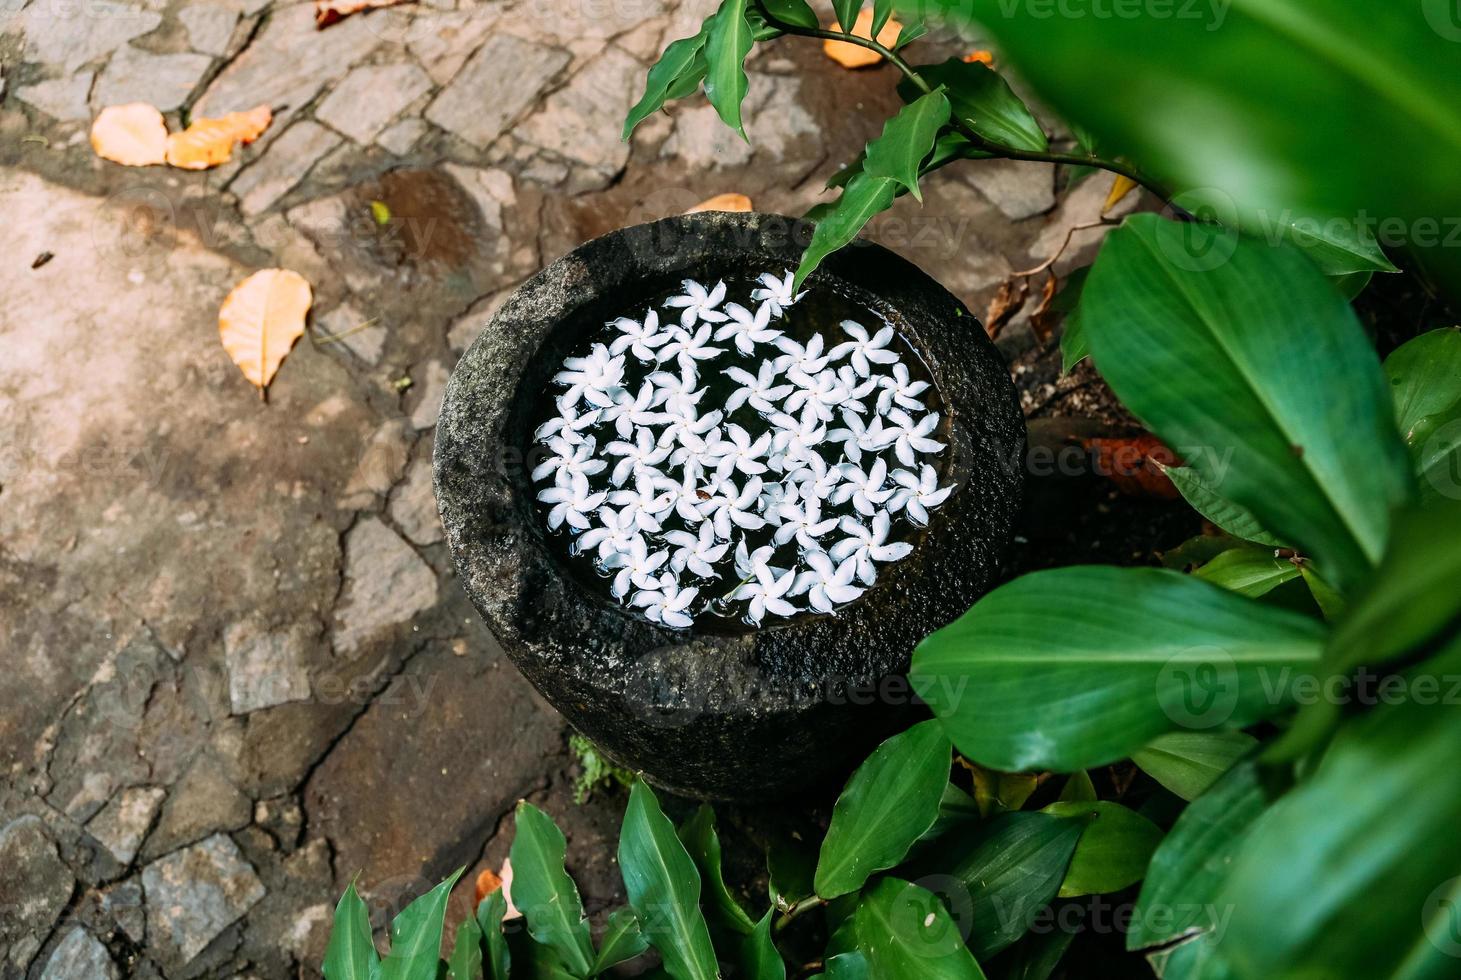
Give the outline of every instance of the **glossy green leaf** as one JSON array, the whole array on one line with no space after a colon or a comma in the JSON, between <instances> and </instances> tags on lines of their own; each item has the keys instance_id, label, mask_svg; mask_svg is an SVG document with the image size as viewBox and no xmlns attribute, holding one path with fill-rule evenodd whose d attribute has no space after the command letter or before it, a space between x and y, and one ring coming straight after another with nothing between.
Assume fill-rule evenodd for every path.
<instances>
[{"instance_id":1,"label":"glossy green leaf","mask_svg":"<svg viewBox=\"0 0 1461 980\"><path fill-rule=\"evenodd\" d=\"M1266 594L1275 588L1300 576L1300 567L1288 559L1275 557L1273 548L1239 546L1221 553L1193 573L1198 578L1243 596L1256 598Z\"/></svg>"},{"instance_id":2,"label":"glossy green leaf","mask_svg":"<svg viewBox=\"0 0 1461 980\"><path fill-rule=\"evenodd\" d=\"M1340 588L1363 581L1384 549L1392 509L1414 495L1414 479L1393 419L1392 404L1376 356L1352 310L1299 252L1240 239L1225 240L1210 226L1177 223L1141 213L1108 235L1083 292L1082 315L1095 363L1118 397L1222 496L1243 507L1316 559Z\"/></svg>"},{"instance_id":3,"label":"glossy green leaf","mask_svg":"<svg viewBox=\"0 0 1461 980\"><path fill-rule=\"evenodd\" d=\"M874 0L873 10L874 14L870 27L870 37L877 38L893 13L893 0Z\"/></svg>"},{"instance_id":4,"label":"glossy green leaf","mask_svg":"<svg viewBox=\"0 0 1461 980\"><path fill-rule=\"evenodd\" d=\"M446 906L451 890L464 869L459 869L433 889L410 903L391 921L391 948L381 962L378 974L379 980L435 980L438 972Z\"/></svg>"},{"instance_id":5,"label":"glossy green leaf","mask_svg":"<svg viewBox=\"0 0 1461 980\"><path fill-rule=\"evenodd\" d=\"M826 980L873 980L870 963L864 954L855 949L826 958L823 976Z\"/></svg>"},{"instance_id":6,"label":"glossy green leaf","mask_svg":"<svg viewBox=\"0 0 1461 980\"><path fill-rule=\"evenodd\" d=\"M922 841L932 840L978 821L982 815L974 798L952 783L948 783L944 788L938 807L938 813L933 825L918 839Z\"/></svg>"},{"instance_id":7,"label":"glossy green leaf","mask_svg":"<svg viewBox=\"0 0 1461 980\"><path fill-rule=\"evenodd\" d=\"M1461 402L1461 329L1432 330L1395 349L1384 362L1383 369L1391 388L1397 423L1405 441L1413 446L1427 435L1426 421L1450 412Z\"/></svg>"},{"instance_id":8,"label":"glossy green leaf","mask_svg":"<svg viewBox=\"0 0 1461 980\"><path fill-rule=\"evenodd\" d=\"M516 812L516 833L510 852L513 870L512 901L525 918L530 932L537 942L553 949L568 970L578 976L585 976L590 972L594 956L589 929L577 888L563 866L567 842L553 820L535 806L524 801L519 803Z\"/></svg>"},{"instance_id":9,"label":"glossy green leaf","mask_svg":"<svg viewBox=\"0 0 1461 980\"><path fill-rule=\"evenodd\" d=\"M1360 295L1373 279L1373 271L1362 271L1327 276L1341 296L1351 302Z\"/></svg>"},{"instance_id":10,"label":"glossy green leaf","mask_svg":"<svg viewBox=\"0 0 1461 980\"><path fill-rule=\"evenodd\" d=\"M957 925L940 899L920 886L888 876L871 885L863 894L853 919L856 947L867 959L872 977L878 980L984 980L985 975L963 940Z\"/></svg>"},{"instance_id":11,"label":"glossy green leaf","mask_svg":"<svg viewBox=\"0 0 1461 980\"><path fill-rule=\"evenodd\" d=\"M930 86L945 86L954 117L971 127L980 137L998 146L1021 151L1042 152L1048 149L1048 140L1038 121L998 72L979 62L968 63L957 57L938 64L918 67L918 72ZM921 95L921 90L905 79L899 86L899 93L908 103Z\"/></svg>"},{"instance_id":12,"label":"glossy green leaf","mask_svg":"<svg viewBox=\"0 0 1461 980\"><path fill-rule=\"evenodd\" d=\"M753 44L752 29L746 17L747 0L722 0L718 10L707 21L703 30L706 35L705 50L707 69L704 85L707 98L725 124L746 139L742 118L742 106L748 87L744 61Z\"/></svg>"},{"instance_id":13,"label":"glossy green leaf","mask_svg":"<svg viewBox=\"0 0 1461 980\"><path fill-rule=\"evenodd\" d=\"M665 94L665 101L671 101L687 97L699 89L708 73L708 66L703 45L684 72L670 83Z\"/></svg>"},{"instance_id":14,"label":"glossy green leaf","mask_svg":"<svg viewBox=\"0 0 1461 980\"><path fill-rule=\"evenodd\" d=\"M1347 607L1344 597L1324 580L1313 568L1310 564L1306 563L1300 568L1301 576L1326 620L1332 622L1341 617Z\"/></svg>"},{"instance_id":15,"label":"glossy green leaf","mask_svg":"<svg viewBox=\"0 0 1461 980\"><path fill-rule=\"evenodd\" d=\"M820 853L815 878L816 894L828 899L859 890L872 873L894 867L905 858L913 844L934 825L948 780L952 748L938 720L928 720L884 741L853 774L837 801Z\"/></svg>"},{"instance_id":16,"label":"glossy green leaf","mask_svg":"<svg viewBox=\"0 0 1461 980\"><path fill-rule=\"evenodd\" d=\"M832 0L833 10L838 23L844 32L852 33L856 20L864 0Z\"/></svg>"},{"instance_id":17,"label":"glossy green leaf","mask_svg":"<svg viewBox=\"0 0 1461 980\"><path fill-rule=\"evenodd\" d=\"M458 925L453 951L447 963L447 974L450 980L481 980L483 973L482 931L475 918L469 917Z\"/></svg>"},{"instance_id":18,"label":"glossy green leaf","mask_svg":"<svg viewBox=\"0 0 1461 980\"><path fill-rule=\"evenodd\" d=\"M925 35L928 31L928 27L925 21L915 12L904 11L903 26L895 42L894 49L900 49L912 41Z\"/></svg>"},{"instance_id":19,"label":"glossy green leaf","mask_svg":"<svg viewBox=\"0 0 1461 980\"><path fill-rule=\"evenodd\" d=\"M379 967L379 957L373 942L367 907L359 896L352 881L338 902L323 964L323 974L327 980L372 980Z\"/></svg>"},{"instance_id":20,"label":"glossy green leaf","mask_svg":"<svg viewBox=\"0 0 1461 980\"><path fill-rule=\"evenodd\" d=\"M871 178L888 178L905 187L917 200L922 201L918 183L921 162L933 151L936 136L949 117L949 101L940 88L911 102L886 122L880 136L867 145L862 170Z\"/></svg>"},{"instance_id":21,"label":"glossy green leaf","mask_svg":"<svg viewBox=\"0 0 1461 980\"><path fill-rule=\"evenodd\" d=\"M778 835L771 842L767 849L768 889L772 902L779 908L788 908L798 902L811 897L815 893L814 880L816 857L804 845Z\"/></svg>"},{"instance_id":22,"label":"glossy green leaf","mask_svg":"<svg viewBox=\"0 0 1461 980\"><path fill-rule=\"evenodd\" d=\"M894 200L897 184L889 178L871 177L860 172L850 180L839 199L825 213L818 216L813 236L796 271L794 287L798 288L827 255L853 241L859 232L874 215L888 208Z\"/></svg>"},{"instance_id":23,"label":"glossy green leaf","mask_svg":"<svg viewBox=\"0 0 1461 980\"><path fill-rule=\"evenodd\" d=\"M768 910L759 922L754 925L752 931L741 940L739 950L742 975L749 980L786 980L785 964L772 939L771 928L774 910Z\"/></svg>"},{"instance_id":24,"label":"glossy green leaf","mask_svg":"<svg viewBox=\"0 0 1461 980\"><path fill-rule=\"evenodd\" d=\"M1161 466L1163 472L1168 476L1187 502L1207 520L1232 536L1272 547L1284 547L1278 538L1266 531L1250 511L1226 499L1212 489L1206 478L1191 466L1171 467Z\"/></svg>"},{"instance_id":25,"label":"glossy green leaf","mask_svg":"<svg viewBox=\"0 0 1461 980\"><path fill-rule=\"evenodd\" d=\"M1127 935L1127 949L1136 950L1166 943L1185 935L1220 930L1226 926L1232 910L1217 904L1218 894L1250 827L1269 803L1259 781L1257 766L1251 759L1229 770L1185 810L1152 856Z\"/></svg>"},{"instance_id":26,"label":"glossy green leaf","mask_svg":"<svg viewBox=\"0 0 1461 980\"><path fill-rule=\"evenodd\" d=\"M644 934L660 953L667 972L677 980L716 980L718 968L706 921L700 907L701 881L696 867L651 789L640 779L632 786L621 833L618 855L629 901L639 917Z\"/></svg>"},{"instance_id":27,"label":"glossy green leaf","mask_svg":"<svg viewBox=\"0 0 1461 980\"><path fill-rule=\"evenodd\" d=\"M616 965L634 958L645 952L649 947L649 943L642 933L637 915L632 908L621 908L610 914L603 934L600 939L599 950L593 963L592 974L596 976Z\"/></svg>"},{"instance_id":28,"label":"glossy green leaf","mask_svg":"<svg viewBox=\"0 0 1461 980\"><path fill-rule=\"evenodd\" d=\"M1175 732L1160 736L1130 756L1134 763L1168 790L1185 800L1194 801L1209 788L1243 756L1249 754L1258 743L1254 737L1239 731L1221 732Z\"/></svg>"},{"instance_id":29,"label":"glossy green leaf","mask_svg":"<svg viewBox=\"0 0 1461 980\"><path fill-rule=\"evenodd\" d=\"M511 958L509 947L502 927L507 905L503 889L499 888L485 897L478 905L475 918L483 938L484 964L484 980L508 980Z\"/></svg>"},{"instance_id":30,"label":"glossy green leaf","mask_svg":"<svg viewBox=\"0 0 1461 980\"><path fill-rule=\"evenodd\" d=\"M817 29L820 25L816 14L804 0L760 0L761 7L773 18L782 23L804 28Z\"/></svg>"},{"instance_id":31,"label":"glossy green leaf","mask_svg":"<svg viewBox=\"0 0 1461 980\"><path fill-rule=\"evenodd\" d=\"M1450 778L1461 739L1461 714L1449 695L1461 673L1461 640L1454 639L1442 653L1406 674L1401 696L1346 723L1311 777L1277 802L1253 825L1217 901L1234 909L1221 952L1237 977L1388 977L1408 961L1425 960L1442 951L1461 952L1455 931L1456 876L1461 867L1461 780Z\"/></svg>"},{"instance_id":32,"label":"glossy green leaf","mask_svg":"<svg viewBox=\"0 0 1461 980\"><path fill-rule=\"evenodd\" d=\"M1162 831L1152 821L1130 809L1110 801L1061 801L1045 807L1042 812L1064 817L1086 817L1086 823L1058 892L1058 897L1066 898L1119 891L1141 880L1154 850L1163 837Z\"/></svg>"},{"instance_id":33,"label":"glossy green leaf","mask_svg":"<svg viewBox=\"0 0 1461 980\"><path fill-rule=\"evenodd\" d=\"M644 92L640 100L630 109L623 127L622 138L627 140L636 126L654 112L661 108L670 96L670 89L676 82L693 74L693 69L697 59L703 57L707 31L703 28L696 35L671 42L648 72Z\"/></svg>"},{"instance_id":34,"label":"glossy green leaf","mask_svg":"<svg viewBox=\"0 0 1461 980\"><path fill-rule=\"evenodd\" d=\"M940 718L962 754L984 765L1007 771L1072 771L1121 760L1167 731L1245 726L1287 706L1292 675L1315 667L1325 633L1323 625L1293 612L1248 600L1182 574L1166 570L1084 566L1032 573L994 590L957 621L925 639L915 651L910 677L915 689Z\"/></svg>"},{"instance_id":35,"label":"glossy green leaf","mask_svg":"<svg viewBox=\"0 0 1461 980\"><path fill-rule=\"evenodd\" d=\"M714 811L709 805L702 805L692 817L678 830L678 836L697 867L707 898L707 903L721 926L741 935L747 935L754 929L755 923L730 893L723 878L720 840L716 831Z\"/></svg>"},{"instance_id":36,"label":"glossy green leaf","mask_svg":"<svg viewBox=\"0 0 1461 980\"><path fill-rule=\"evenodd\" d=\"M1016 811L996 815L978 827L960 851L954 852L947 873L961 880L969 891L968 921L970 925L968 941L977 958L984 960L1013 944L1028 929L1042 909L1056 897L1086 822L1082 816L1074 818L1036 812Z\"/></svg>"},{"instance_id":37,"label":"glossy green leaf","mask_svg":"<svg viewBox=\"0 0 1461 980\"><path fill-rule=\"evenodd\" d=\"M1060 802L1076 802L1095 801L1098 797L1093 783L1089 774L1086 770L1079 770L1068 778L1059 798Z\"/></svg>"},{"instance_id":38,"label":"glossy green leaf","mask_svg":"<svg viewBox=\"0 0 1461 980\"><path fill-rule=\"evenodd\" d=\"M1052 928L1042 931L1029 933L1002 954L991 966L989 973L1000 980L1049 980L1075 937L1075 933L1059 928Z\"/></svg>"}]
</instances>

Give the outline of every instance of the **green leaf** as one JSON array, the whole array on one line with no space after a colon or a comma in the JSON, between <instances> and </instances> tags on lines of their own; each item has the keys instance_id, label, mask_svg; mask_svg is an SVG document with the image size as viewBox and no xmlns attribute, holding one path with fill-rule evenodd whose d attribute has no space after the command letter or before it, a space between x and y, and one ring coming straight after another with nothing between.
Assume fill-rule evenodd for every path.
<instances>
[{"instance_id":1,"label":"green leaf","mask_svg":"<svg viewBox=\"0 0 1461 980\"><path fill-rule=\"evenodd\" d=\"M888 208L894 200L897 183L887 178L872 177L860 173L852 178L828 212L818 217L812 239L803 255L795 276L794 288L799 289L807 277L827 255L850 243L872 216Z\"/></svg>"},{"instance_id":2,"label":"green leaf","mask_svg":"<svg viewBox=\"0 0 1461 980\"><path fill-rule=\"evenodd\" d=\"M396 916L391 925L391 948L381 962L378 974L379 980L435 980L438 974L446 905L452 888L464 869L459 869L433 889L412 902Z\"/></svg>"},{"instance_id":3,"label":"green leaf","mask_svg":"<svg viewBox=\"0 0 1461 980\"><path fill-rule=\"evenodd\" d=\"M816 15L804 0L759 0L765 11L778 21L794 26L816 30L820 25Z\"/></svg>"},{"instance_id":4,"label":"green leaf","mask_svg":"<svg viewBox=\"0 0 1461 980\"><path fill-rule=\"evenodd\" d=\"M677 81L691 76L697 58L702 56L706 41L706 29L702 28L696 35L671 42L648 72L644 92L641 98L630 110L623 126L622 139L627 140L636 126L654 112L661 108L670 96L670 88Z\"/></svg>"},{"instance_id":5,"label":"green leaf","mask_svg":"<svg viewBox=\"0 0 1461 980\"><path fill-rule=\"evenodd\" d=\"M1219 930L1226 925L1232 909L1217 905L1218 894L1252 822L1263 812L1268 802L1259 781L1257 765L1251 759L1232 768L1184 811L1152 856L1127 934L1127 949L1136 950L1166 943L1186 934Z\"/></svg>"},{"instance_id":6,"label":"green leaf","mask_svg":"<svg viewBox=\"0 0 1461 980\"><path fill-rule=\"evenodd\" d=\"M964 941L948 910L937 896L917 885L894 878L882 878L864 893L852 920L857 948L868 960L872 976L880 980L984 980L985 975Z\"/></svg>"},{"instance_id":7,"label":"green leaf","mask_svg":"<svg viewBox=\"0 0 1461 980\"><path fill-rule=\"evenodd\" d=\"M589 928L577 889L564 867L566 841L551 817L524 800L518 804L516 815L516 835L509 851L513 869L512 901L525 918L529 931L537 942L553 949L570 972L585 977L590 971L594 957Z\"/></svg>"},{"instance_id":8,"label":"green leaf","mask_svg":"<svg viewBox=\"0 0 1461 980\"><path fill-rule=\"evenodd\" d=\"M975 799L952 783L946 783L938 807L938 814L932 826L920 836L919 841L926 841L936 839L959 828L977 822L982 816Z\"/></svg>"},{"instance_id":9,"label":"green leaf","mask_svg":"<svg viewBox=\"0 0 1461 980\"><path fill-rule=\"evenodd\" d=\"M753 44L752 29L746 17L747 0L722 0L720 7L707 21L703 30L706 34L705 51L707 70L704 85L707 98L725 124L746 139L741 109L749 84L744 69L744 61Z\"/></svg>"},{"instance_id":10,"label":"green leaf","mask_svg":"<svg viewBox=\"0 0 1461 980\"><path fill-rule=\"evenodd\" d=\"M715 827L715 813L709 805L702 805L692 817L678 830L678 835L695 864L708 895L708 902L721 926L739 935L748 935L755 927L755 923L730 893L723 879L720 842Z\"/></svg>"},{"instance_id":11,"label":"green leaf","mask_svg":"<svg viewBox=\"0 0 1461 980\"><path fill-rule=\"evenodd\" d=\"M1219 495L1199 472L1190 466L1168 467L1158 463L1188 503L1209 521L1232 536L1276 548L1285 546L1275 536L1264 530L1252 513Z\"/></svg>"},{"instance_id":12,"label":"green leaf","mask_svg":"<svg viewBox=\"0 0 1461 980\"><path fill-rule=\"evenodd\" d=\"M1414 495L1414 483L1376 356L1353 312L1306 259L1295 251L1222 236L1210 226L1177 223L1141 213L1108 235L1083 292L1082 317L1096 365L1121 401L1221 494L1316 558L1338 587L1350 587L1365 578L1384 548L1392 509Z\"/></svg>"},{"instance_id":13,"label":"green leaf","mask_svg":"<svg viewBox=\"0 0 1461 980\"><path fill-rule=\"evenodd\" d=\"M947 873L961 880L969 890L970 904L967 917L961 913L960 919L970 924L968 943L978 959L984 960L1015 942L1028 929L1042 908L1055 898L1087 820L1083 817L1074 818L1038 812L1013 811L1000 814L983 823L964 846L962 855L955 855Z\"/></svg>"},{"instance_id":14,"label":"green leaf","mask_svg":"<svg viewBox=\"0 0 1461 980\"><path fill-rule=\"evenodd\" d=\"M894 867L905 858L913 844L934 825L948 780L952 748L937 720L928 720L884 741L853 774L837 801L821 850L815 877L816 893L826 900L859 890L872 873Z\"/></svg>"},{"instance_id":15,"label":"green leaf","mask_svg":"<svg viewBox=\"0 0 1461 980\"><path fill-rule=\"evenodd\" d=\"M1428 420L1448 414L1461 402L1461 329L1440 329L1431 331L1413 339L1392 352L1384 362L1383 369L1391 388L1397 422L1402 436L1408 444L1415 446L1429 434Z\"/></svg>"},{"instance_id":16,"label":"green leaf","mask_svg":"<svg viewBox=\"0 0 1461 980\"><path fill-rule=\"evenodd\" d=\"M327 980L372 980L379 967L379 957L373 942L367 908L358 895L353 881L338 902L323 964L323 973Z\"/></svg>"},{"instance_id":17,"label":"green leaf","mask_svg":"<svg viewBox=\"0 0 1461 980\"><path fill-rule=\"evenodd\" d=\"M1364 271L1327 276L1342 297L1351 302L1360 295L1372 280L1374 274L1370 271Z\"/></svg>"},{"instance_id":18,"label":"green leaf","mask_svg":"<svg viewBox=\"0 0 1461 980\"><path fill-rule=\"evenodd\" d=\"M925 35L928 30L927 24L916 13L911 15L905 11L903 26L894 44L895 50L900 49L912 41Z\"/></svg>"},{"instance_id":19,"label":"green leaf","mask_svg":"<svg viewBox=\"0 0 1461 980\"><path fill-rule=\"evenodd\" d=\"M945 86L953 115L991 143L1017 151L1042 152L1048 150L1048 140L1038 121L999 73L979 62L967 63L958 58L951 58L943 63L918 67L918 72L930 86ZM897 88L906 102L912 102L922 91L905 79Z\"/></svg>"},{"instance_id":20,"label":"green leaf","mask_svg":"<svg viewBox=\"0 0 1461 980\"><path fill-rule=\"evenodd\" d=\"M844 32L849 33L853 31L857 17L861 9L863 0L832 0L833 9L838 23Z\"/></svg>"},{"instance_id":21,"label":"green leaf","mask_svg":"<svg viewBox=\"0 0 1461 980\"><path fill-rule=\"evenodd\" d=\"M1346 723L1311 777L1277 802L1254 824L1217 901L1235 910L1220 952L1238 977L1390 977L1399 967L1430 959L1432 969L1460 950L1455 931L1456 873L1461 867L1461 780L1451 778L1461 737L1461 715L1447 693L1461 674L1461 640L1452 640L1448 648L1406 675L1397 697ZM1454 976L1453 957L1446 972Z\"/></svg>"},{"instance_id":22,"label":"green leaf","mask_svg":"<svg viewBox=\"0 0 1461 980\"><path fill-rule=\"evenodd\" d=\"M1168 790L1185 800L1194 801L1211 786L1240 759L1257 745L1257 739L1243 732L1176 732L1160 736L1131 756L1134 763Z\"/></svg>"},{"instance_id":23,"label":"green leaf","mask_svg":"<svg viewBox=\"0 0 1461 980\"><path fill-rule=\"evenodd\" d=\"M708 67L703 46L697 53L685 72L669 84L665 94L666 101L670 101L684 98L694 93L702 84L708 72Z\"/></svg>"},{"instance_id":24,"label":"green leaf","mask_svg":"<svg viewBox=\"0 0 1461 980\"><path fill-rule=\"evenodd\" d=\"M677 980L715 980L718 976L718 966L704 915L700 910L701 880L694 863L659 804L652 790L640 779L632 787L621 833L618 855L628 897L651 944L660 952L667 972Z\"/></svg>"},{"instance_id":25,"label":"green leaf","mask_svg":"<svg viewBox=\"0 0 1461 980\"><path fill-rule=\"evenodd\" d=\"M591 973L596 976L616 965L639 956L649 948L649 943L642 933L637 916L632 908L621 908L610 914L599 945L599 951L594 961Z\"/></svg>"},{"instance_id":26,"label":"green leaf","mask_svg":"<svg viewBox=\"0 0 1461 980\"><path fill-rule=\"evenodd\" d=\"M1161 829L1145 817L1117 803L1106 801L1064 801L1051 804L1041 811L1064 817L1087 816L1087 821L1058 892L1058 897L1065 898L1120 891L1142 879L1151 856L1163 836Z\"/></svg>"},{"instance_id":27,"label":"green leaf","mask_svg":"<svg viewBox=\"0 0 1461 980\"><path fill-rule=\"evenodd\" d=\"M1243 596L1256 598L1266 594L1275 588L1300 576L1300 566L1285 558L1275 558L1273 548L1239 546L1221 553L1193 573L1198 578Z\"/></svg>"},{"instance_id":28,"label":"green leaf","mask_svg":"<svg viewBox=\"0 0 1461 980\"><path fill-rule=\"evenodd\" d=\"M874 0L873 16L870 28L870 36L877 39L890 18L893 11L893 0Z\"/></svg>"},{"instance_id":29,"label":"green leaf","mask_svg":"<svg viewBox=\"0 0 1461 980\"><path fill-rule=\"evenodd\" d=\"M1084 566L1033 573L994 590L957 621L925 639L915 651L910 676L913 688L942 721L963 755L1002 771L1072 771L1121 760L1168 730L1245 726L1286 707L1293 673L1313 669L1326 631L1322 625L1288 610L1260 604L1173 571Z\"/></svg>"},{"instance_id":30,"label":"green leaf","mask_svg":"<svg viewBox=\"0 0 1461 980\"><path fill-rule=\"evenodd\" d=\"M772 902L779 908L787 908L815 894L814 877L816 862L815 856L798 843L777 835L772 841L767 850L768 888Z\"/></svg>"},{"instance_id":31,"label":"green leaf","mask_svg":"<svg viewBox=\"0 0 1461 980\"><path fill-rule=\"evenodd\" d=\"M870 963L864 954L855 950L828 957L825 964L824 980L873 980Z\"/></svg>"},{"instance_id":32,"label":"green leaf","mask_svg":"<svg viewBox=\"0 0 1461 980\"><path fill-rule=\"evenodd\" d=\"M450 980L480 980L483 975L482 931L475 918L469 917L459 924L452 954L447 964L447 972Z\"/></svg>"},{"instance_id":33,"label":"green leaf","mask_svg":"<svg viewBox=\"0 0 1461 980\"><path fill-rule=\"evenodd\" d=\"M907 188L916 199L922 201L918 183L920 164L932 152L937 134L949 118L949 102L942 90L938 89L911 102L887 121L880 136L867 145L862 171L870 177L890 179Z\"/></svg>"},{"instance_id":34,"label":"green leaf","mask_svg":"<svg viewBox=\"0 0 1461 980\"><path fill-rule=\"evenodd\" d=\"M1000 969L994 974L1002 980L1048 980L1054 972L1075 936L1075 932L1068 932L1061 928L1054 928L1046 931L1029 933L1003 954L997 964Z\"/></svg>"},{"instance_id":35,"label":"green leaf","mask_svg":"<svg viewBox=\"0 0 1461 980\"><path fill-rule=\"evenodd\" d=\"M476 908L476 920L483 937L484 949L484 980L508 980L511 959L509 947L502 928L502 922L506 912L506 898L503 889L499 888L485 897Z\"/></svg>"},{"instance_id":36,"label":"green leaf","mask_svg":"<svg viewBox=\"0 0 1461 980\"><path fill-rule=\"evenodd\" d=\"M786 980L785 964L772 939L771 926L774 910L768 910L759 922L755 924L752 931L742 939L739 948L742 975L749 980Z\"/></svg>"},{"instance_id":37,"label":"green leaf","mask_svg":"<svg viewBox=\"0 0 1461 980\"><path fill-rule=\"evenodd\" d=\"M1070 776L1062 790L1059 800L1063 802L1078 802L1095 801L1098 797L1093 783L1087 770L1079 770Z\"/></svg>"}]
</instances>

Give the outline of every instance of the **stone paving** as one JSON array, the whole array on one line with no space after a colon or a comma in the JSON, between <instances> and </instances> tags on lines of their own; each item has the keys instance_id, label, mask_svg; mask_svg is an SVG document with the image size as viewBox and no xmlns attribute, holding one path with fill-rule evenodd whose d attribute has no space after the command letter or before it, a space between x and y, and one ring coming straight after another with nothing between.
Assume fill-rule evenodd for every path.
<instances>
[{"instance_id":1,"label":"stone paving","mask_svg":"<svg viewBox=\"0 0 1461 980\"><path fill-rule=\"evenodd\" d=\"M0 679L0 977L287 977L316 975L334 898L358 872L378 916L459 865L497 867L507 852L504 818L525 795L558 814L570 832L570 861L594 914L620 899L612 857L621 800L611 795L574 807L566 727L506 662L455 584L431 499L429 459L439 400L451 366L513 285L577 243L618 226L678 212L718 192L742 191L761 209L798 214L820 199L823 179L853 156L897 103L891 69L849 73L794 38L757 49L750 62L749 146L725 130L700 98L669 108L621 143L619 126L658 50L707 15L707 0L430 0L355 16L317 32L311 4L244 0L13 0L0 6L0 616L6 655ZM949 170L929 182L925 209L906 199L871 229L981 311L1009 272L1042 260L1070 225L1094 218L1110 183L1098 176L1059 196L1050 166L994 163ZM93 157L88 122L105 105L134 99L156 104L170 121L271 104L276 119L264 137L215 171L128 170ZM218 345L215 314L228 289L254 269L279 265L301 272L316 290L311 333L288 358L263 405ZM1022 313L1003 338L1029 403L1050 401L1052 372ZM391 208L385 227L370 219L372 200Z\"/></svg>"}]
</instances>

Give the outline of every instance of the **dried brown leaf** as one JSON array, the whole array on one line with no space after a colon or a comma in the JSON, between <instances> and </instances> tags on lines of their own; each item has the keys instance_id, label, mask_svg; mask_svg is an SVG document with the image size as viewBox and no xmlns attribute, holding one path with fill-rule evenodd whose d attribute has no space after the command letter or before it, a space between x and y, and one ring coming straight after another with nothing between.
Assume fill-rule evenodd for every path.
<instances>
[{"instance_id":1,"label":"dried brown leaf","mask_svg":"<svg viewBox=\"0 0 1461 980\"><path fill-rule=\"evenodd\" d=\"M154 107L144 103L132 103L104 108L91 127L90 140L94 151L99 157L126 166L147 166L165 164L168 142L168 135L163 115Z\"/></svg>"},{"instance_id":2,"label":"dried brown leaf","mask_svg":"<svg viewBox=\"0 0 1461 980\"><path fill-rule=\"evenodd\" d=\"M312 302L312 293L309 283L297 273L283 269L265 269L251 275L236 286L224 301L219 313L219 328L222 345L247 379L259 389L261 399L286 355L305 330L305 318Z\"/></svg>"},{"instance_id":3,"label":"dried brown leaf","mask_svg":"<svg viewBox=\"0 0 1461 980\"><path fill-rule=\"evenodd\" d=\"M1027 278L1016 276L1004 281L988 306L985 319L985 329L991 339L996 338L1002 329L1023 306L1028 296L1029 288Z\"/></svg>"},{"instance_id":4,"label":"dried brown leaf","mask_svg":"<svg viewBox=\"0 0 1461 980\"><path fill-rule=\"evenodd\" d=\"M272 113L268 105L261 105L247 111L230 113L220 118L198 118L183 132L170 134L167 138L166 162L175 167L192 170L208 169L226 162L230 159L235 143L246 145L257 139L268 127L272 121Z\"/></svg>"},{"instance_id":5,"label":"dried brown leaf","mask_svg":"<svg viewBox=\"0 0 1461 980\"><path fill-rule=\"evenodd\" d=\"M750 198L743 194L731 192L717 195L703 201L687 210L685 214L690 214L711 211L734 212L748 212L752 210L752 203Z\"/></svg>"},{"instance_id":6,"label":"dried brown leaf","mask_svg":"<svg viewBox=\"0 0 1461 980\"><path fill-rule=\"evenodd\" d=\"M395 6L405 0L315 0L315 19L317 29L322 29L346 17L365 10Z\"/></svg>"}]
</instances>

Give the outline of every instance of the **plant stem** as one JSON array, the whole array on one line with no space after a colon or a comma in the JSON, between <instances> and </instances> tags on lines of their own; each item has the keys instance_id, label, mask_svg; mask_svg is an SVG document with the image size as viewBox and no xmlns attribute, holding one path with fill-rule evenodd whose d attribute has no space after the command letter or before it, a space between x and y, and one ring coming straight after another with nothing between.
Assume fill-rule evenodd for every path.
<instances>
[{"instance_id":1,"label":"plant stem","mask_svg":"<svg viewBox=\"0 0 1461 980\"><path fill-rule=\"evenodd\" d=\"M798 902L789 908L773 926L774 932L779 933L798 917L811 909L819 907L825 903L818 896L812 895Z\"/></svg>"}]
</instances>

